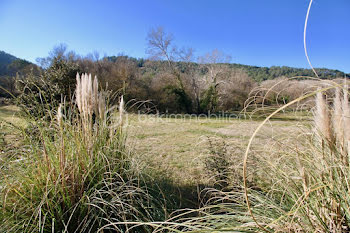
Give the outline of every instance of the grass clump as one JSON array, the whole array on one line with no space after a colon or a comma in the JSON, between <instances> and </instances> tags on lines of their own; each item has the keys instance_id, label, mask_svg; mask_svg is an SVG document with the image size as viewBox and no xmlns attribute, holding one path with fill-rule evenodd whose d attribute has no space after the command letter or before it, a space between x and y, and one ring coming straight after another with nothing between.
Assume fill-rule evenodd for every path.
<instances>
[{"instance_id":1,"label":"grass clump","mask_svg":"<svg viewBox=\"0 0 350 233\"><path fill-rule=\"evenodd\" d=\"M25 143L28 148L21 156L21 160L8 161L8 171L1 181L0 226L0 231L5 232L95 232L104 226L104 231L113 230L117 232L123 232L130 228L127 222L140 222L158 220L165 216L162 206L162 201L152 198L144 180L134 166L129 152L125 145L126 135L123 120L124 114L122 97L118 107L108 106L108 99L103 92L98 90L98 81L96 77L93 81L90 75L83 74L81 78L78 73L75 102L61 103L56 111L51 114L55 116L51 122L35 120L31 122L37 130L35 137L26 130ZM149 231L147 227L136 227L134 231ZM117 224L107 225L112 222Z\"/></svg>"},{"instance_id":2,"label":"grass clump","mask_svg":"<svg viewBox=\"0 0 350 233\"><path fill-rule=\"evenodd\" d=\"M245 167L246 173L243 177L243 182L231 181L236 186L230 186L230 189L215 189L205 190L212 197L203 208L193 211L197 213L197 217L189 218L183 214L174 219L179 224L171 227L175 230L191 232L210 232L214 231L237 232L350 232L350 209L349 182L350 177L349 154L350 139L348 135L350 115L348 97L348 86L337 85L334 92L329 91L331 86L316 92L315 105L313 112L313 120L298 137L288 141L276 139L276 143L267 146L265 151L261 150L257 153L252 149L249 154L254 153L255 166ZM219 163L214 163L219 167Z\"/></svg>"}]
</instances>

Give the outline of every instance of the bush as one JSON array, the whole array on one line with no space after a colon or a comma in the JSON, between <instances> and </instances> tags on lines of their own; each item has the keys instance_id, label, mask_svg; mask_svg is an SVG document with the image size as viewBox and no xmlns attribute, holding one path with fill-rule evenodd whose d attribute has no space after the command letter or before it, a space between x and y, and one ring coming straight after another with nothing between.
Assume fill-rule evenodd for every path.
<instances>
[{"instance_id":1,"label":"bush","mask_svg":"<svg viewBox=\"0 0 350 233\"><path fill-rule=\"evenodd\" d=\"M206 113L210 112L214 112L217 110L218 100L218 94L216 88L217 85L215 84L211 85L210 85L207 90L205 90L203 94L203 98L200 101L200 108L202 112L206 112Z\"/></svg>"},{"instance_id":2,"label":"bush","mask_svg":"<svg viewBox=\"0 0 350 233\"><path fill-rule=\"evenodd\" d=\"M28 116L38 119L52 120L52 114L53 110L57 109L60 103L64 101L71 102L75 88L75 79L76 75L79 71L79 67L75 64L62 58L57 57L53 59L49 68L44 71L41 75L35 75L33 72L21 79L17 79L16 88L20 94L17 98L17 103Z\"/></svg>"},{"instance_id":3,"label":"bush","mask_svg":"<svg viewBox=\"0 0 350 233\"><path fill-rule=\"evenodd\" d=\"M98 84L97 79L93 80L85 74L81 79L77 77L77 97L75 101L77 105L70 103L59 105L58 109L51 112L51 119L50 124L43 124L39 121L32 121L38 131L38 138L30 134L26 135L26 142L31 149L22 154L23 160L15 162L9 164L9 175L1 182L7 185L1 188L1 195L0 231L5 232L97 232L100 228L121 232L125 231L131 227L126 222L148 222L158 220L165 215L163 211L161 200L152 197L139 173L133 167L129 153L125 146L126 133L123 121L124 115L122 99L117 112L106 104L106 97L103 93L98 91ZM144 226L134 227L132 231L150 231Z\"/></svg>"},{"instance_id":4,"label":"bush","mask_svg":"<svg viewBox=\"0 0 350 233\"><path fill-rule=\"evenodd\" d=\"M208 138L209 144L209 155L204 161L205 166L205 170L207 171L209 176L214 180L216 184L220 185L222 187L226 187L228 186L230 181L229 179L229 175L231 171L232 165L232 156L229 154L226 143L224 141L221 143L212 139Z\"/></svg>"}]
</instances>

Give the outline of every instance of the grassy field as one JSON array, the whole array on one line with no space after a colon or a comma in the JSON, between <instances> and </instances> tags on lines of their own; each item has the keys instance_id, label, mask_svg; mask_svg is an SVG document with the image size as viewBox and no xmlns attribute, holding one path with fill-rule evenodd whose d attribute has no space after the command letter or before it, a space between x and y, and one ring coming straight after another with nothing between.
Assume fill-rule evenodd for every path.
<instances>
[{"instance_id":1,"label":"grassy field","mask_svg":"<svg viewBox=\"0 0 350 233\"><path fill-rule=\"evenodd\" d=\"M162 118L150 115L145 115L127 114L128 130L128 144L135 156L147 166L157 171L164 171L178 183L185 184L197 184L195 183L207 184L210 178L205 170L203 162L210 154L210 141L214 144L220 141L220 145L226 145L231 157L240 163L249 139L254 131L262 121L242 118L179 118ZM290 114L281 114L269 123L265 125L256 138L252 148L256 151L265 150L278 141L282 141L287 134L289 139L300 132L300 121L296 122L295 119L299 119L300 115ZM14 106L1 106L0 111L1 133L1 149L4 153L6 147L16 147L21 140L20 131L15 128L25 126L25 121L20 117L18 108Z\"/></svg>"},{"instance_id":2,"label":"grassy field","mask_svg":"<svg viewBox=\"0 0 350 233\"><path fill-rule=\"evenodd\" d=\"M262 121L242 118L161 118L150 115L145 115L127 114L128 130L128 145L138 159L156 171L164 171L177 182L182 184L207 183L209 178L203 167L203 160L210 155L210 142L215 143L219 141L221 145L226 145L231 156L240 163L249 139L254 131ZM256 138L252 148L255 150L263 150L275 143L282 140L287 134L289 139L300 132L300 122L294 121L300 117L293 114L281 114L264 126ZM0 106L1 138L1 150L4 151L6 147L16 147L21 140L20 130L15 127L22 127L26 124L24 119L20 117L18 108L14 106Z\"/></svg>"},{"instance_id":3,"label":"grassy field","mask_svg":"<svg viewBox=\"0 0 350 233\"><path fill-rule=\"evenodd\" d=\"M0 170L4 178L0 188L4 190L3 201L4 214L0 217L8 222L1 227L22 229L16 219L19 215L35 230L42 222L41 211L59 217L61 221L46 222L44 227L61 229L72 218L77 219L70 225L71 229L79 229L75 222L95 230L109 225L108 221L91 224L84 216L89 213L89 219L108 219L112 210L117 224L128 222L141 223L172 221L173 228L183 230L176 225L179 221L190 230L198 232L209 229L244 229L248 232L261 232L263 224L274 232L338 232L348 226L345 217L350 216L348 205L348 175L349 161L348 146L341 143L350 142L347 129L350 111L346 91L342 100L337 94L333 106L328 106L322 94L318 94L313 119L308 116L311 112L285 112L273 117L263 125L258 133L253 134L262 123L264 118L244 116L229 118L186 117L179 115L175 118L150 115L138 115L121 111L108 115L109 119L89 117L90 121L78 121L74 124L68 119L58 117L40 129L40 138L32 138L34 143L26 145L27 139L22 145L21 130L26 123L15 106L0 106L1 134L1 160L5 165ZM196 213L188 212L190 218L171 218L185 209L194 209ZM255 135L248 154L248 160L244 160L245 151L251 136ZM116 231L123 232L127 228L126 224ZM140 224L140 229L149 229L144 225ZM27 137L31 139L31 132L27 132ZM131 213L135 213L131 216L119 213ZM248 170L243 176L243 167Z\"/></svg>"},{"instance_id":4,"label":"grassy field","mask_svg":"<svg viewBox=\"0 0 350 233\"><path fill-rule=\"evenodd\" d=\"M244 152L250 137L262 120L216 118L177 119L171 118L158 118L154 116L136 115L128 114L129 126L129 144L137 156L151 167L157 170L166 171L174 179L180 183L198 183L207 184L209 178L204 168L203 160L210 155L210 141L215 144L226 145L230 155L237 163L241 163ZM253 146L254 151L265 150L270 149L271 145L284 140L287 136L289 140L300 133L300 122L296 122L293 114L281 114L274 120L265 125L261 131L255 139Z\"/></svg>"},{"instance_id":5,"label":"grassy field","mask_svg":"<svg viewBox=\"0 0 350 233\"><path fill-rule=\"evenodd\" d=\"M24 119L20 117L18 108L14 106L1 106L0 109L0 149L3 155L5 152L3 151L10 147L17 147L21 140L20 129L18 128L25 126L25 123L26 124Z\"/></svg>"},{"instance_id":6,"label":"grassy field","mask_svg":"<svg viewBox=\"0 0 350 233\"><path fill-rule=\"evenodd\" d=\"M124 115L127 139L126 146L132 154L131 158L135 160L135 164L140 167L139 171L152 177L155 186L160 185L165 193L159 195L171 196L175 197L173 207L168 207L170 212L178 208L197 208L201 206L200 192L205 188L217 187L212 172L207 163L208 159L216 153L216 148L224 148L225 153L218 156L228 156L225 160L229 162L228 169L232 172L238 174L238 180L242 174L243 156L249 140L256 128L262 123L262 119L256 118L245 117L229 118L225 117L211 118L200 117L184 118L179 114L176 118L158 117L151 115L138 115L130 113ZM248 164L251 172L255 173L259 172L255 168L264 155L269 156L274 160L274 155L271 151L281 152L281 148L285 145L290 147L294 142L298 143L298 136L303 134L307 122L304 115L299 113L295 114L290 113L280 114L264 125L255 138L252 146ZM9 167L12 161L21 159L24 147L21 146L21 127L25 126L26 122L20 115L19 109L13 106L2 106L0 110L1 132L1 160L10 162ZM50 136L45 139L45 147L51 148L52 159L57 159L62 153L56 149L60 145L69 145L73 147L64 153L73 153L80 144L80 140L74 141L77 145L71 143L70 132L64 144ZM43 158L42 149L39 144L38 158ZM113 149L110 153L111 159L117 155ZM107 148L108 142L101 145L102 149ZM7 168L1 170L6 175ZM27 190L31 196L31 187ZM37 198L44 194L38 193ZM101 137L97 135L88 138ZM235 178L231 181L234 186ZM11 157L6 154L17 155ZM45 158L41 164L45 165ZM69 171L63 169L63 173ZM70 127L69 122L66 127ZM135 165L130 165L134 169Z\"/></svg>"}]
</instances>

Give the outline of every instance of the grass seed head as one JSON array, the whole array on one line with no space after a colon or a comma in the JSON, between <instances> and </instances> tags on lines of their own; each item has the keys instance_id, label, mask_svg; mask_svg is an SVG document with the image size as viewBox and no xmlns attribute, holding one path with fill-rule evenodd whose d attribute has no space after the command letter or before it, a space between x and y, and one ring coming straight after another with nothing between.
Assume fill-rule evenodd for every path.
<instances>
[{"instance_id":1,"label":"grass seed head","mask_svg":"<svg viewBox=\"0 0 350 233\"><path fill-rule=\"evenodd\" d=\"M344 141L343 120L342 103L340 95L341 95L341 91L340 88L336 88L335 91L335 95L333 103L333 108L334 108L332 120L333 128L335 136L335 137L340 145L342 146Z\"/></svg>"},{"instance_id":2,"label":"grass seed head","mask_svg":"<svg viewBox=\"0 0 350 233\"><path fill-rule=\"evenodd\" d=\"M314 119L316 130L321 138L325 138L326 140L331 141L332 137L331 123L329 115L328 107L327 106L326 101L321 91L318 91L316 95L316 110L314 113Z\"/></svg>"}]
</instances>

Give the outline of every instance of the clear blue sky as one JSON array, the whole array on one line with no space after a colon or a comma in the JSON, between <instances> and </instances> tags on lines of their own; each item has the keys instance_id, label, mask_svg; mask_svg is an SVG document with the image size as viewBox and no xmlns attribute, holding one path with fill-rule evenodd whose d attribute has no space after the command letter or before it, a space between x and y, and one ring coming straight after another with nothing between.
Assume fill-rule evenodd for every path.
<instances>
[{"instance_id":1,"label":"clear blue sky","mask_svg":"<svg viewBox=\"0 0 350 233\"><path fill-rule=\"evenodd\" d=\"M120 53L135 57L145 57L146 36L151 27L162 26L174 35L176 45L194 48L197 56L203 54L216 48L232 56L232 62L262 66L283 65L298 67L308 67L303 50L303 29L308 0L205 0L198 1L192 0L128 0L0 0L0 49L19 57L32 61L39 57L45 57L52 48L59 43L66 43L69 48L81 54L97 51L102 54L113 55ZM308 35L309 55L314 66L332 68L350 72L350 0L315 0L310 15Z\"/></svg>"}]
</instances>

